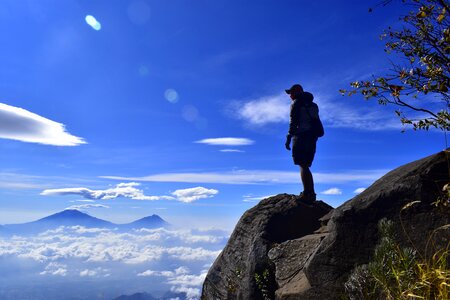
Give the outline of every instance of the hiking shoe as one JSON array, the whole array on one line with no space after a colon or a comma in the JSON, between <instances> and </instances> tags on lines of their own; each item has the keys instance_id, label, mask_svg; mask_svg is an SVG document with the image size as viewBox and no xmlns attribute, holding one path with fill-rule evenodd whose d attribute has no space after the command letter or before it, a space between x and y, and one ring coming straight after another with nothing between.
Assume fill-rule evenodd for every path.
<instances>
[{"instance_id":1,"label":"hiking shoe","mask_svg":"<svg viewBox=\"0 0 450 300\"><path fill-rule=\"evenodd\" d=\"M316 200L316 194L314 193L309 193L301 192L298 198L298 200L304 203L309 204L313 204Z\"/></svg>"}]
</instances>

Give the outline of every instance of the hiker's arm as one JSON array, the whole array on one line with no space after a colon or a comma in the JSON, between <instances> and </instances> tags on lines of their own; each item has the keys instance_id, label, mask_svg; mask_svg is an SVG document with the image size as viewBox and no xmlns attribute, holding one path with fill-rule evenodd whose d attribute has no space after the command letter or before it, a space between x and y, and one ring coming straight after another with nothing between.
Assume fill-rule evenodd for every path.
<instances>
[{"instance_id":1,"label":"hiker's arm","mask_svg":"<svg viewBox=\"0 0 450 300\"><path fill-rule=\"evenodd\" d=\"M299 103L297 101L293 101L290 108L290 120L289 125L288 136L290 137L297 134L299 122L299 106L298 108Z\"/></svg>"},{"instance_id":2,"label":"hiker's arm","mask_svg":"<svg viewBox=\"0 0 450 300\"><path fill-rule=\"evenodd\" d=\"M291 150L290 144L291 142L291 137L292 136L288 135L286 137L285 147L287 150Z\"/></svg>"}]
</instances>

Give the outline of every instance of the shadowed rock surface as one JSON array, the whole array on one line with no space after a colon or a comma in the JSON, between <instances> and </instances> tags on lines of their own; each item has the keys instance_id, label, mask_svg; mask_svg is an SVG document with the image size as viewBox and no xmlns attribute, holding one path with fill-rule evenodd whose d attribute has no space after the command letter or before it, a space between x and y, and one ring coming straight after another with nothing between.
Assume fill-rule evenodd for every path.
<instances>
[{"instance_id":1,"label":"shadowed rock surface","mask_svg":"<svg viewBox=\"0 0 450 300\"><path fill-rule=\"evenodd\" d=\"M267 268L273 274L273 264L267 256L269 250L279 243L304 236L320 228L321 224L319 218L328 213L332 208L321 201L313 205L308 205L298 202L295 195L282 194L262 200L258 205L248 210L241 218L226 246L210 269L204 284L202 299L263 299L255 280L255 274L262 274ZM271 284L274 284L274 278L270 278Z\"/></svg>"},{"instance_id":2,"label":"shadowed rock surface","mask_svg":"<svg viewBox=\"0 0 450 300\"><path fill-rule=\"evenodd\" d=\"M344 292L343 285L353 268L357 265L368 263L372 257L374 249L379 240L377 225L380 219L387 218L394 222L402 246L413 245L424 256L434 250L427 246L427 241L435 229L450 222L450 215L446 212L436 209L432 204L440 196L443 185L449 181L448 157L444 151L436 154L400 167L385 175L362 193L332 211L323 201L310 206L295 202L295 196L284 194L265 199L244 214L238 223L227 245L209 271L203 286L202 299L263 299L263 295L255 280L255 274L260 274L267 269L270 277L262 283L270 290L269 297L276 299L340 299ZM432 236L435 247L442 247L449 242L450 231L442 230ZM401 208L413 201L421 201L405 209Z\"/></svg>"}]
</instances>

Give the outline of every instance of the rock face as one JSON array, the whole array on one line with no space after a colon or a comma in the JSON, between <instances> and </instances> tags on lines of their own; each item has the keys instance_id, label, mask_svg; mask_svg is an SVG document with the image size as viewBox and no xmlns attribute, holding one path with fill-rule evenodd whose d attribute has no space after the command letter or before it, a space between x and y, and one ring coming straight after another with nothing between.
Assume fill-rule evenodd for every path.
<instances>
[{"instance_id":1,"label":"rock face","mask_svg":"<svg viewBox=\"0 0 450 300\"><path fill-rule=\"evenodd\" d=\"M427 242L433 230L450 222L450 214L446 211L440 211L431 204L440 196L443 185L449 182L449 169L448 165L450 153L442 152L411 163L398 168L385 175L362 193L333 210L322 201L310 206L297 202L295 196L284 194L265 199L244 214L237 225L228 243L209 271L203 286L202 299L253 299L340 299L344 292L343 285L353 268L357 265L368 263L372 257L374 249L379 240L377 225L380 219L387 218L395 222L401 244L405 246L413 245L420 253L425 255L434 249L427 248ZM448 229L433 235L435 246L441 247L449 242L450 233ZM413 201L419 201L404 210L404 206Z\"/></svg>"},{"instance_id":2,"label":"rock face","mask_svg":"<svg viewBox=\"0 0 450 300\"><path fill-rule=\"evenodd\" d=\"M314 205L308 205L298 202L294 195L282 194L263 200L243 215L231 236L226 246L210 269L203 287L202 299L250 299L255 300L264 299L255 279L255 274L262 275L265 270L270 270L270 274L273 274L273 264L267 255L270 249L279 243L304 236L320 228L319 218L328 213L332 208L321 201ZM272 287L275 283L273 276L265 282Z\"/></svg>"}]
</instances>

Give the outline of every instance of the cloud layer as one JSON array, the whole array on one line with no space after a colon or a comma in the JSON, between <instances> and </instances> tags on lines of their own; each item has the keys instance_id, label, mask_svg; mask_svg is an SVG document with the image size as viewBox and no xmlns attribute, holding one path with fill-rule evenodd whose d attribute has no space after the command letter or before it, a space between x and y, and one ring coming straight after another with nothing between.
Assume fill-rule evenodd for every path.
<instances>
[{"instance_id":1,"label":"cloud layer","mask_svg":"<svg viewBox=\"0 0 450 300\"><path fill-rule=\"evenodd\" d=\"M48 119L31 112L24 109L0 103L0 138L11 139L26 142L36 143L59 146L74 146L86 143L82 138L72 135L66 131L65 126L62 124Z\"/></svg>"},{"instance_id":2,"label":"cloud layer","mask_svg":"<svg viewBox=\"0 0 450 300\"><path fill-rule=\"evenodd\" d=\"M284 184L299 183L298 172L291 172L272 170L237 170L235 171L213 172L183 173L163 173L140 177L110 176L100 176L103 178L118 180L130 180L148 182L172 182L195 183L239 184ZM388 170L356 170L340 173L314 173L314 179L316 183L323 183L332 184L354 182L369 184L388 172Z\"/></svg>"},{"instance_id":3,"label":"cloud layer","mask_svg":"<svg viewBox=\"0 0 450 300\"><path fill-rule=\"evenodd\" d=\"M214 195L218 194L218 191L214 189L209 189L202 187L198 187L183 189L179 189L172 192L172 196L165 195L161 196L152 196L144 195L143 190L137 188L141 183L130 182L126 183L118 183L115 187L104 190L94 190L84 187L53 189L46 189L39 194L46 196L63 195L75 195L83 197L90 200L112 200L121 197L136 200L146 200L150 201L163 200L175 200L188 203L201 199L213 197ZM86 205L71 206L74 207L82 207L86 208L99 207L106 207L101 205L86 204Z\"/></svg>"},{"instance_id":4,"label":"cloud layer","mask_svg":"<svg viewBox=\"0 0 450 300\"><path fill-rule=\"evenodd\" d=\"M158 289L163 288L187 292L193 298L199 295L200 288L209 267L223 248L229 236L227 232L219 231L181 230L153 229L145 229L135 230L125 233L109 229L74 226L66 227L62 226L57 229L48 231L32 236L15 236L11 238L0 238L0 268L7 271L9 263L19 260L19 264L34 265L26 274L28 279L49 279L54 277L75 278L95 278L99 280L145 280L143 284L149 284L148 278ZM19 272L18 268L13 268L12 272Z\"/></svg>"}]
</instances>

